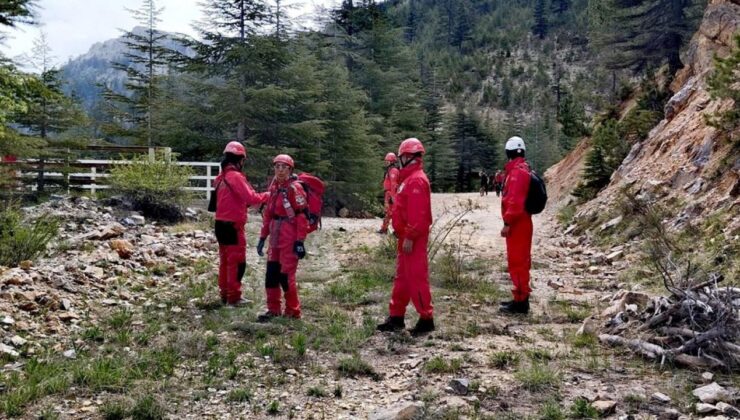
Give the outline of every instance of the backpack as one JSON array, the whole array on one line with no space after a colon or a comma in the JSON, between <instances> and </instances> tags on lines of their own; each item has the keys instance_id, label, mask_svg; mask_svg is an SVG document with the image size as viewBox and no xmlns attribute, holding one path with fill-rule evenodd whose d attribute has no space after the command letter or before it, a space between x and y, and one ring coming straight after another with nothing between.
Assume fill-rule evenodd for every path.
<instances>
[{"instance_id":1,"label":"backpack","mask_svg":"<svg viewBox=\"0 0 740 420\"><path fill-rule=\"evenodd\" d=\"M321 228L321 220L323 205L323 195L325 191L325 184L321 179L308 173L302 173L297 176L297 180L301 185L306 193L307 199L307 206L304 211L308 221L308 233L310 233Z\"/></svg>"},{"instance_id":2,"label":"backpack","mask_svg":"<svg viewBox=\"0 0 740 420\"><path fill-rule=\"evenodd\" d=\"M528 213L533 215L541 213L544 209L547 201L547 196L546 187L543 179L537 175L535 171L531 170L530 173L530 184L528 194L525 203L525 208Z\"/></svg>"}]
</instances>

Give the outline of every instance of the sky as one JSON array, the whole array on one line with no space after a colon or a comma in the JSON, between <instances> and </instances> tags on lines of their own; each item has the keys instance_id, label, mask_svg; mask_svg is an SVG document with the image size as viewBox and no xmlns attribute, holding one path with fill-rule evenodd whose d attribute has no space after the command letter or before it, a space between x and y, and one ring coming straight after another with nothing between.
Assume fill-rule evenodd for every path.
<instances>
[{"instance_id":1,"label":"sky","mask_svg":"<svg viewBox=\"0 0 740 420\"><path fill-rule=\"evenodd\" d=\"M130 29L137 24L126 9L138 9L141 5L143 0L37 0L38 8L37 16L41 26L20 25L17 29L5 30L7 36L4 45L0 45L0 52L10 58L16 58L31 51L34 40L39 37L39 30L43 30L46 34L57 65L65 63L69 59L85 53L94 43L121 36L121 29ZM157 7L164 7L159 28L165 31L182 33L194 36L193 23L202 17L198 4L200 0L156 0ZM310 26L320 7L331 7L339 4L339 0L289 0L285 3L293 4L293 8L290 13L299 25Z\"/></svg>"}]
</instances>

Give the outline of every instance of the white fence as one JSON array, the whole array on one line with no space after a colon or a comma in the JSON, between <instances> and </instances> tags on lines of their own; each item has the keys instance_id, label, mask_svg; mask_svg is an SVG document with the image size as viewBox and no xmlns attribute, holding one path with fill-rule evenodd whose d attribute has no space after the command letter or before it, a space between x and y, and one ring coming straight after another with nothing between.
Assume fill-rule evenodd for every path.
<instances>
[{"instance_id":1,"label":"white fence","mask_svg":"<svg viewBox=\"0 0 740 420\"><path fill-rule=\"evenodd\" d=\"M109 189L110 185L105 184L105 179L110 177L110 173L98 171L99 168L109 168L116 165L131 163L130 161L122 160L105 160L81 159L70 163L70 166L77 166L88 167L89 171L82 173L78 167L76 172L64 173L44 170L42 175L45 179L54 180L65 180L68 190L77 188L90 191L93 195L99 190ZM191 167L199 174L189 177L191 184L186 190L205 194L205 199L210 200L212 189L213 181L220 172L220 162L176 162L177 165ZM21 176L28 178L39 176L38 171L22 172ZM71 180L78 181L72 184Z\"/></svg>"}]
</instances>

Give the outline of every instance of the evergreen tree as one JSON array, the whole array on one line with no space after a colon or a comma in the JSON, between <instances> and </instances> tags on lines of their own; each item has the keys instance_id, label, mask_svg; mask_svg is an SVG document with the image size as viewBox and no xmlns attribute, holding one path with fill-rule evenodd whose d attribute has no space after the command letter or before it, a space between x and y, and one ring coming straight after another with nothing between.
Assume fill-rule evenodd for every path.
<instances>
[{"instance_id":1,"label":"evergreen tree","mask_svg":"<svg viewBox=\"0 0 740 420\"><path fill-rule=\"evenodd\" d=\"M124 33L124 43L128 50L124 56L127 61L114 64L114 68L125 71L127 76L126 88L127 92L123 94L117 93L106 86L104 93L105 108L113 123L103 128L110 136L131 138L152 147L155 128L153 125L155 102L159 93L158 80L168 62L166 49L160 43L166 36L157 29L157 24L161 21L160 16L163 9L157 7L155 0L143 0L140 9L128 9L134 19L143 26L143 31L137 28Z\"/></svg>"},{"instance_id":2,"label":"evergreen tree","mask_svg":"<svg viewBox=\"0 0 740 420\"><path fill-rule=\"evenodd\" d=\"M740 35L735 35L735 46L727 57L723 58L715 57L715 70L710 76L708 80L709 91L714 99L732 99L733 103L729 109L716 115L708 116L708 120L710 124L729 133L733 133L740 123L740 78L738 74L738 68L740 68Z\"/></svg>"},{"instance_id":3,"label":"evergreen tree","mask_svg":"<svg viewBox=\"0 0 740 420\"><path fill-rule=\"evenodd\" d=\"M552 5L552 11L557 15L561 15L563 14L569 9L570 5L570 0L551 0L552 2L551 7Z\"/></svg>"},{"instance_id":4,"label":"evergreen tree","mask_svg":"<svg viewBox=\"0 0 740 420\"><path fill-rule=\"evenodd\" d=\"M532 28L532 33L541 39L544 39L548 31L548 25L546 11L546 0L536 0L534 11L534 18L535 22Z\"/></svg>"},{"instance_id":5,"label":"evergreen tree","mask_svg":"<svg viewBox=\"0 0 740 420\"><path fill-rule=\"evenodd\" d=\"M13 27L18 23L35 24L35 17L34 10L36 6L36 0L5 0L0 3L0 25L4 26Z\"/></svg>"},{"instance_id":6,"label":"evergreen tree","mask_svg":"<svg viewBox=\"0 0 740 420\"><path fill-rule=\"evenodd\" d=\"M671 75L682 66L679 54L680 49L684 42L689 39L699 22L706 0L606 0L590 5L592 37L597 47L605 51L605 65L611 69L631 69L635 71L658 67L665 62L669 65Z\"/></svg>"}]
</instances>

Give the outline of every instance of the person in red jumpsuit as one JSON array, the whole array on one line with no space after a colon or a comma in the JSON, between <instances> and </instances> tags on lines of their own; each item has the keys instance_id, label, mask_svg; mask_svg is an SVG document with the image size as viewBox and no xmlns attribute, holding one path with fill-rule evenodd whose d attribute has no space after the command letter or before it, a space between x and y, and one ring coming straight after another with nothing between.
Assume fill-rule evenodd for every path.
<instances>
[{"instance_id":1,"label":"person in red jumpsuit","mask_svg":"<svg viewBox=\"0 0 740 420\"><path fill-rule=\"evenodd\" d=\"M263 249L268 237L270 238L265 283L267 312L259 316L258 321L266 322L274 317L283 315L298 319L302 317L296 281L296 273L299 259L305 258L306 253L304 242L307 234L308 222L304 211L307 206L306 194L302 186L293 175L294 161L289 155L282 154L275 157L273 161L275 177L269 189L270 197L263 212L263 224L257 249L258 255L263 256ZM285 311L281 309L281 293L285 294Z\"/></svg>"},{"instance_id":2,"label":"person in red jumpsuit","mask_svg":"<svg viewBox=\"0 0 740 420\"><path fill-rule=\"evenodd\" d=\"M504 178L504 174L502 171L498 170L496 171L495 180L495 186L497 197L501 194L503 188Z\"/></svg>"},{"instance_id":3,"label":"person in red jumpsuit","mask_svg":"<svg viewBox=\"0 0 740 420\"><path fill-rule=\"evenodd\" d=\"M505 313L514 314L527 314L529 310L531 251L533 228L531 215L524 208L530 185L530 169L528 164L525 160L525 143L520 137L511 137L507 142L505 147L508 160L504 171L504 183L501 202L502 216L504 224L500 235L506 239L508 269L513 285L513 300L502 303L500 310Z\"/></svg>"},{"instance_id":4,"label":"person in red jumpsuit","mask_svg":"<svg viewBox=\"0 0 740 420\"><path fill-rule=\"evenodd\" d=\"M399 156L401 167L399 180L400 184L393 209L392 224L398 239L396 271L389 308L389 316L384 323L377 326L378 331L398 331L405 327L404 319L407 305L411 301L419 315L419 319L415 327L410 331L412 335L420 335L434 330L433 307L429 281L429 273L427 248L432 220L430 183L423 169L423 157L425 150L421 142L414 137L403 141L399 148Z\"/></svg>"},{"instance_id":5,"label":"person in red jumpsuit","mask_svg":"<svg viewBox=\"0 0 740 420\"><path fill-rule=\"evenodd\" d=\"M385 172L383 185L384 189L384 204L385 216L381 228L377 233L386 234L390 221L392 217L393 205L395 201L396 193L398 185L399 169L396 167L397 163L397 157L393 152L388 152L385 157L386 168Z\"/></svg>"},{"instance_id":6,"label":"person in red jumpsuit","mask_svg":"<svg viewBox=\"0 0 740 420\"><path fill-rule=\"evenodd\" d=\"M241 282L246 270L246 238L244 229L247 221L247 210L249 206L256 206L267 201L268 193L256 193L241 171L246 158L246 150L240 142L232 141L226 146L221 164L221 172L214 180L214 194L216 194L215 232L219 245L219 255L220 259L218 283L222 302L232 305L238 305L242 303L241 296Z\"/></svg>"}]
</instances>

